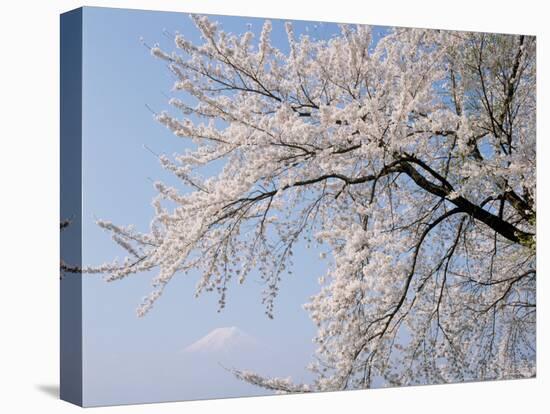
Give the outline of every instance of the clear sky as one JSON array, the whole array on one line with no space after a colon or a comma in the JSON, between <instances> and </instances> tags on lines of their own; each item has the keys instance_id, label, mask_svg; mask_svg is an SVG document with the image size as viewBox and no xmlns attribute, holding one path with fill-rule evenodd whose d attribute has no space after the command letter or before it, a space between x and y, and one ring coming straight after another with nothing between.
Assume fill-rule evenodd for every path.
<instances>
[{"instance_id":1,"label":"clear sky","mask_svg":"<svg viewBox=\"0 0 550 414\"><path fill-rule=\"evenodd\" d=\"M83 276L83 310L84 404L99 405L253 395L269 393L236 379L220 365L245 369L251 368L264 375L291 376L300 382L312 379L305 368L310 361L314 348L312 341L317 330L301 306L319 289L317 278L326 272L327 263L319 260L319 250L298 247L293 275L283 278L273 320L266 318L261 300L261 287L258 275L252 275L243 286L234 283L229 290L226 308L218 314L216 293L206 294L197 299L193 295L198 275L176 276L148 315L143 318L136 317L136 309L142 298L150 292L152 274L141 274L108 284L99 276ZM199 41L199 34L186 14L115 9L84 8L83 91L83 264L99 264L123 256L123 251L94 223L97 217L122 225L134 224L137 229L146 231L153 214L151 202L156 193L151 182L158 180L177 185L173 177L163 170L156 159L144 146L158 153L172 154L183 151L190 143L177 137L155 121L147 106L156 111L168 109L167 99L174 81L164 63L152 57L140 40L151 46L158 42L164 50L173 50L173 34L177 32L194 41ZM235 348L231 354L207 353L193 355L183 350L215 329L234 326L255 340L255 347L242 352ZM263 24L263 18L212 16L227 32L242 33L250 23L252 31L258 34ZM314 38L329 38L340 30L334 23L294 22L296 35L306 32ZM288 50L283 20L273 20L272 40L276 47Z\"/></svg>"}]
</instances>

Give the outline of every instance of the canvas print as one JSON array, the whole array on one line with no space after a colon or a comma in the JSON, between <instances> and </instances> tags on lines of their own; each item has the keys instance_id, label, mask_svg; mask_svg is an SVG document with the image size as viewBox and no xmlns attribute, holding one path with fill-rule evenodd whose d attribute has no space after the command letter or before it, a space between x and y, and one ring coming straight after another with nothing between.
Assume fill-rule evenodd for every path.
<instances>
[{"instance_id":1,"label":"canvas print","mask_svg":"<svg viewBox=\"0 0 550 414\"><path fill-rule=\"evenodd\" d=\"M535 377L536 369L536 40L534 36L176 13L85 7L61 16L61 398L88 406L346 390Z\"/></svg>"}]
</instances>

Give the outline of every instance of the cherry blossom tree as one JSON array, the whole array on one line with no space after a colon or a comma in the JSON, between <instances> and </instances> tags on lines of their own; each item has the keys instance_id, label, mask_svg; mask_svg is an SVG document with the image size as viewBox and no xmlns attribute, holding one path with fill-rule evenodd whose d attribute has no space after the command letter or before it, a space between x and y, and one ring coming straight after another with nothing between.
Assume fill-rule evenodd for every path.
<instances>
[{"instance_id":1,"label":"cherry blossom tree","mask_svg":"<svg viewBox=\"0 0 550 414\"><path fill-rule=\"evenodd\" d=\"M252 32L232 36L206 17L191 16L202 37L198 45L177 34L174 53L151 47L152 54L164 61L176 80L170 110L155 117L178 137L192 141L191 149L173 156L159 156L160 164L182 181L179 189L158 182L151 230L144 233L105 221L98 221L129 254L125 260L86 270L106 274L109 282L156 269L152 291L137 311L145 316L173 277L200 270L196 293L217 291L221 310L232 278L243 284L253 270L265 281L262 298L268 317L275 317L279 282L292 267L293 253L298 243L319 244L328 252L328 271L319 279L320 291L305 306L317 326L316 353L310 366L316 378L312 384L295 384L291 379L271 378L243 370L233 371L239 378L268 389L289 392L367 388L375 382L386 386L534 376L535 370L536 209L535 204L535 37L525 36L395 28L375 42L370 26L341 26L341 33L327 41L294 34L292 23L286 23L289 52L276 48L270 40L271 23L266 20L257 42ZM215 165L219 173L205 177L200 173L205 165Z\"/></svg>"},{"instance_id":2,"label":"cherry blossom tree","mask_svg":"<svg viewBox=\"0 0 550 414\"><path fill-rule=\"evenodd\" d=\"M82 274L82 269L80 266L66 263L62 258L60 261L60 280L67 274ZM60 222L60 234L69 227L72 221L69 219L62 219Z\"/></svg>"}]
</instances>

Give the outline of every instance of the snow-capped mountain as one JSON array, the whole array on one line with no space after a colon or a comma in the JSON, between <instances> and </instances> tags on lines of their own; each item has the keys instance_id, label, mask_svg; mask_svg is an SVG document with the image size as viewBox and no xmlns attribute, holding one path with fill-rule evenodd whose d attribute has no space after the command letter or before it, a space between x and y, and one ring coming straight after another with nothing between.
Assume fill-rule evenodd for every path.
<instances>
[{"instance_id":1,"label":"snow-capped mountain","mask_svg":"<svg viewBox=\"0 0 550 414\"><path fill-rule=\"evenodd\" d=\"M232 327L223 327L215 329L205 336L184 348L184 352L191 353L229 353L246 351L250 351L259 348L259 343L255 338L236 327Z\"/></svg>"}]
</instances>

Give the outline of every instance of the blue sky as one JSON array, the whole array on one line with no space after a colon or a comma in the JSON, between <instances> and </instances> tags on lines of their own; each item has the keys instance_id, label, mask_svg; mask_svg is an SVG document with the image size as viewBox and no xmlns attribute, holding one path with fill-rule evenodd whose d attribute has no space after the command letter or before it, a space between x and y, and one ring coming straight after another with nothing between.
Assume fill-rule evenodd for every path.
<instances>
[{"instance_id":1,"label":"blue sky","mask_svg":"<svg viewBox=\"0 0 550 414\"><path fill-rule=\"evenodd\" d=\"M292 376L300 382L312 379L305 369L314 350L312 341L316 330L302 306L319 289L317 278L326 272L327 263L319 261L319 251L298 247L293 275L283 278L273 321L265 317L258 275L254 275L242 286L234 284L229 291L226 308L218 314L216 293L206 294L197 299L193 295L198 275L176 276L150 313L143 318L138 318L135 311L143 296L149 293L152 274L142 274L112 283L105 283L100 276L83 276L83 311L84 405L102 405L266 394L267 392L238 381L218 364L257 369L260 374ZM94 222L97 217L123 225L134 224L137 229L146 231L153 213L151 201L155 194L152 182L158 180L175 184L174 178L162 169L157 160L144 146L157 153L171 154L183 151L190 143L173 135L154 120L147 106L158 112L167 109L167 96L172 88L173 80L163 62L152 57L139 38L149 45L157 43L165 50L173 50L173 38L168 34L179 32L193 41L199 41L199 34L186 14L115 9L84 8L83 139L83 263L94 265L120 257L124 254ZM257 339L259 344L254 355L233 355L220 362L215 355L191 357L181 350L215 329L233 325ZM238 33L247 30L247 23L258 34L264 19L212 16L227 31ZM337 24L294 21L296 35L307 31L314 38L328 38L338 32ZM283 20L273 20L272 42L283 50L287 49Z\"/></svg>"}]
</instances>

